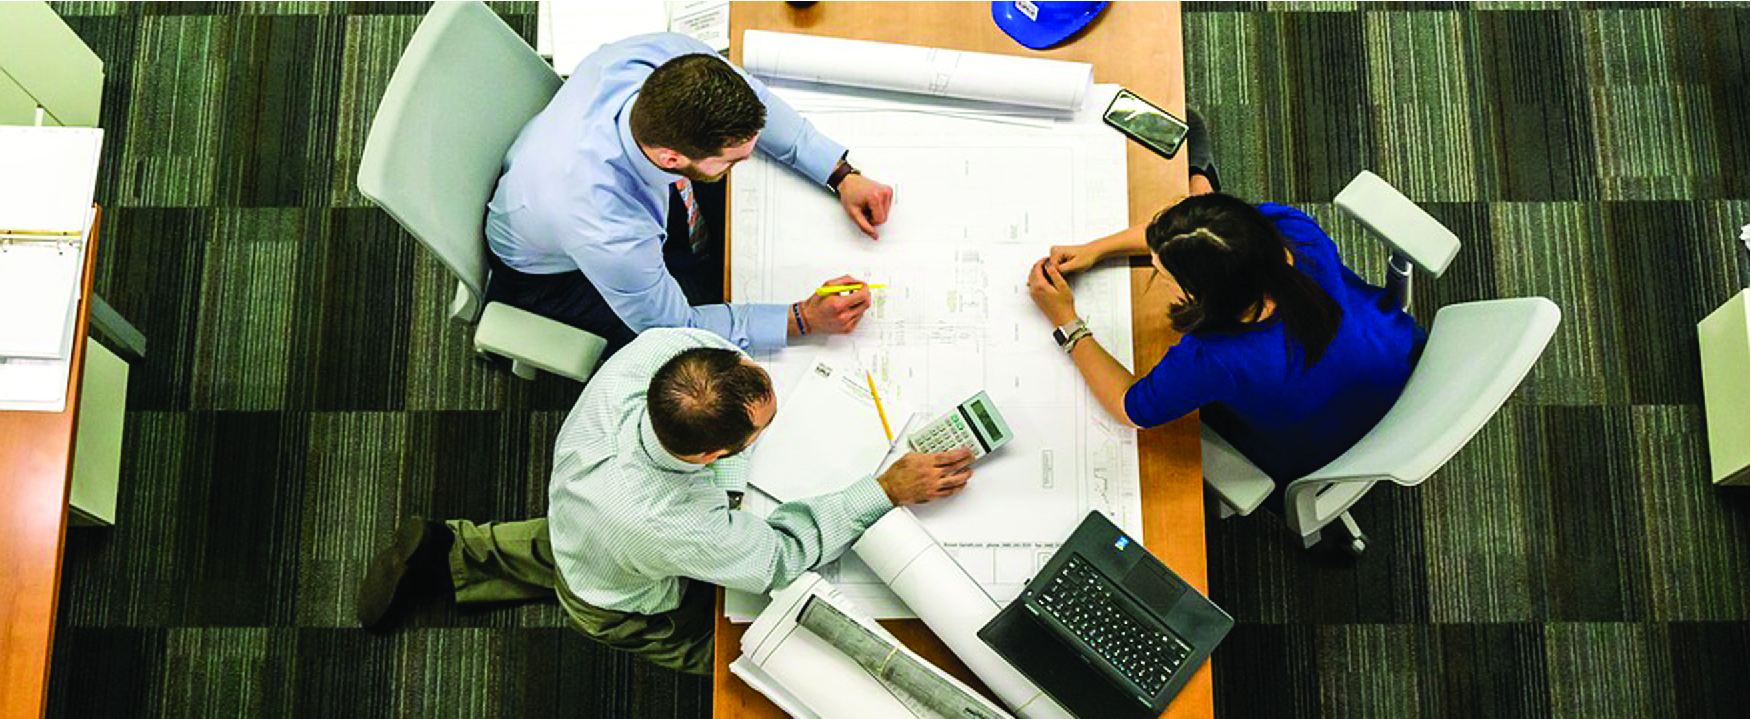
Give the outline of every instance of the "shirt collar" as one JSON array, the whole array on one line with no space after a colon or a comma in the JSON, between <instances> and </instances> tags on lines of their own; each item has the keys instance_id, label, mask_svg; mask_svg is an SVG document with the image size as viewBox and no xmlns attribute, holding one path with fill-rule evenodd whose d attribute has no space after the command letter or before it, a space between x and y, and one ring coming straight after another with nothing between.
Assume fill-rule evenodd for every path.
<instances>
[{"instance_id":1,"label":"shirt collar","mask_svg":"<svg viewBox=\"0 0 1751 719\"><path fill-rule=\"evenodd\" d=\"M648 459L658 468L674 472L692 474L705 470L707 466L684 461L674 456L663 447L655 432L653 424L648 412L643 412L640 421L640 440L641 448Z\"/></svg>"},{"instance_id":2,"label":"shirt collar","mask_svg":"<svg viewBox=\"0 0 1751 719\"><path fill-rule=\"evenodd\" d=\"M658 167L645 156L642 150L631 134L630 120L633 104L638 96L635 92L622 108L616 119L622 149L635 175L648 186L655 188L670 185L681 178Z\"/></svg>"}]
</instances>

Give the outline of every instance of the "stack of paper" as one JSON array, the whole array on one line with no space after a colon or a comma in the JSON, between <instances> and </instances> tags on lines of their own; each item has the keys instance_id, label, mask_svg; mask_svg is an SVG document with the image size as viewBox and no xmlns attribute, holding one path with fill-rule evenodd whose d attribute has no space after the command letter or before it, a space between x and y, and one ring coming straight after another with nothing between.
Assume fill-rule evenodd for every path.
<instances>
[{"instance_id":1,"label":"stack of paper","mask_svg":"<svg viewBox=\"0 0 1751 719\"><path fill-rule=\"evenodd\" d=\"M88 236L93 217L93 198L102 130L88 128L0 127L0 157L7 157L7 167L0 174L0 309L0 400L0 410L63 411Z\"/></svg>"}]
</instances>

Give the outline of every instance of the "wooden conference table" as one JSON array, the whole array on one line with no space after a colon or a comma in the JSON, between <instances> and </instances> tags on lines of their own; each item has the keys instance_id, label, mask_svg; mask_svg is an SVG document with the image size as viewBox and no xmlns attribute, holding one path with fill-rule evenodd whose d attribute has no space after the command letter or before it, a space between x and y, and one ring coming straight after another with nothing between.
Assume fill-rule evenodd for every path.
<instances>
[{"instance_id":1,"label":"wooden conference table","mask_svg":"<svg viewBox=\"0 0 1751 719\"><path fill-rule=\"evenodd\" d=\"M60 413L0 411L0 633L0 719L35 719L44 716L64 539L84 353L88 333L100 210L90 232L76 325L66 408Z\"/></svg>"},{"instance_id":2,"label":"wooden conference table","mask_svg":"<svg viewBox=\"0 0 1751 719\"><path fill-rule=\"evenodd\" d=\"M735 2L731 6L732 59L740 63L742 31L760 29L1049 58L1093 63L1096 82L1121 84L1183 117L1184 97L1181 19L1178 2L1116 2L1071 40L1044 52L1022 48L992 22L989 2L824 2L799 10L782 3ZM1145 545L1192 585L1208 593L1198 419L1193 416L1139 434ZM1143 222L1186 193L1188 176L1183 152L1170 162L1131 142L1128 153L1130 221ZM720 590L714 686L714 717L783 717L783 713L726 668L740 652L739 641L747 626L724 620ZM1178 338L1167 325L1163 293L1145 292L1148 269L1133 269L1134 367L1150 368ZM919 620L882 622L912 648L973 686L983 687ZM1164 716L1187 719L1213 716L1211 672L1207 663L1174 701ZM1065 244L1094 238L1064 238Z\"/></svg>"}]
</instances>

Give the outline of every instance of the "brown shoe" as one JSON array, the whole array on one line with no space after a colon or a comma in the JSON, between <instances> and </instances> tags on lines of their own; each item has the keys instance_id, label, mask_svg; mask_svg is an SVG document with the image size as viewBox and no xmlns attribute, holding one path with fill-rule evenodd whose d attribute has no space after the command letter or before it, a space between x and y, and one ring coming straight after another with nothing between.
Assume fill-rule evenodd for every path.
<instances>
[{"instance_id":1,"label":"brown shoe","mask_svg":"<svg viewBox=\"0 0 1751 719\"><path fill-rule=\"evenodd\" d=\"M372 560L360 585L357 601L358 618L362 627L372 628L381 623L393 607L410 599L420 585L449 587L448 554L455 535L444 523L411 517L401 521L394 532L390 544Z\"/></svg>"}]
</instances>

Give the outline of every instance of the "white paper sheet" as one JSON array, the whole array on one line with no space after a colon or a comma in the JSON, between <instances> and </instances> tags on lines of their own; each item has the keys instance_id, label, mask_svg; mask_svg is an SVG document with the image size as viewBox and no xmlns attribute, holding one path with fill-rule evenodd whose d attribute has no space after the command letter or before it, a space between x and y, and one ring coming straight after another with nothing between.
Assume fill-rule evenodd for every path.
<instances>
[{"instance_id":1,"label":"white paper sheet","mask_svg":"<svg viewBox=\"0 0 1751 719\"><path fill-rule=\"evenodd\" d=\"M0 235L50 233L76 237L88 231L103 131L98 128L77 128L0 126L0 158L4 158L4 171L0 173Z\"/></svg>"},{"instance_id":2,"label":"white paper sheet","mask_svg":"<svg viewBox=\"0 0 1751 719\"><path fill-rule=\"evenodd\" d=\"M693 37L721 53L727 53L729 46L729 4L727 0L674 2L653 2L643 1L612 3L595 0L575 0L568 2L542 0L538 4L536 49L538 54L549 58L558 74L568 77L581 61L603 45L641 34L669 31Z\"/></svg>"},{"instance_id":3,"label":"white paper sheet","mask_svg":"<svg viewBox=\"0 0 1751 719\"><path fill-rule=\"evenodd\" d=\"M84 262L83 237L74 244L55 242L36 242L7 245L0 239L0 357L52 359L62 358L70 345L67 340L73 329Z\"/></svg>"},{"instance_id":4,"label":"white paper sheet","mask_svg":"<svg viewBox=\"0 0 1751 719\"><path fill-rule=\"evenodd\" d=\"M721 53L727 53L730 46L729 23L729 2L725 0L708 1L668 2L668 31L690 36Z\"/></svg>"},{"instance_id":5,"label":"white paper sheet","mask_svg":"<svg viewBox=\"0 0 1751 719\"><path fill-rule=\"evenodd\" d=\"M1092 64L795 34L750 30L744 32L743 59L746 70L764 77L964 99L1046 109L1066 113L1082 108L1094 78Z\"/></svg>"},{"instance_id":6,"label":"white paper sheet","mask_svg":"<svg viewBox=\"0 0 1751 719\"><path fill-rule=\"evenodd\" d=\"M49 360L13 359L0 361L0 411L25 411L60 412L66 409L66 391L70 373L70 358Z\"/></svg>"},{"instance_id":7,"label":"white paper sheet","mask_svg":"<svg viewBox=\"0 0 1751 719\"><path fill-rule=\"evenodd\" d=\"M0 309L0 334L0 345L28 339L28 351L42 356L0 357L0 411L62 412L65 408L77 316L78 290L82 283L86 246L81 238L70 250L63 244L59 255L55 245L21 244L0 252ZM91 210L87 207L87 229ZM43 272L39 277L28 273Z\"/></svg>"},{"instance_id":8,"label":"white paper sheet","mask_svg":"<svg viewBox=\"0 0 1751 719\"><path fill-rule=\"evenodd\" d=\"M743 655L727 665L731 673L765 696L793 719L820 719L820 715L809 709L786 689Z\"/></svg>"},{"instance_id":9,"label":"white paper sheet","mask_svg":"<svg viewBox=\"0 0 1751 719\"><path fill-rule=\"evenodd\" d=\"M791 302L825 279L844 274L884 284L852 342L831 342L759 356L770 369L820 360L867 367L884 388L883 399L932 416L985 389L1016 432L1014 442L975 465L975 476L963 494L918 508L917 515L954 558L1000 603L1014 597L1089 510L1102 511L1133 536L1141 533L1141 505L1134 432L1108 418L1050 336L1051 328L1028 298L1024 284L1027 269L1054 244L1084 241L1126 228L1125 138L1099 123L1099 111L1117 87L1103 85L1076 119L1038 127L1001 122L1005 118L881 110L878 97L863 98L858 112L839 111L847 102L824 89L776 85L772 88L828 135L846 144L866 175L895 186L895 205L879 241L869 241L846 219L835 198L760 155L735 171L731 296L746 302ZM1115 357L1131 355L1129 269L1111 265L1073 278L1079 311ZM849 559L822 570L844 592L882 618L911 616L910 611L862 566Z\"/></svg>"},{"instance_id":10,"label":"white paper sheet","mask_svg":"<svg viewBox=\"0 0 1751 719\"><path fill-rule=\"evenodd\" d=\"M871 473L890 446L863 372L856 369L854 364L818 360L808 364L789 391L777 384L778 412L750 453L749 482L780 501L791 501L838 490ZM884 396L883 407L893 431L901 431L910 412Z\"/></svg>"},{"instance_id":11,"label":"white paper sheet","mask_svg":"<svg viewBox=\"0 0 1751 719\"><path fill-rule=\"evenodd\" d=\"M665 4L660 2L606 2L602 0L572 0L565 2L543 1L538 4L537 53L551 58L556 73L568 77L582 60L605 44L612 43L636 35L666 31L668 27L668 12Z\"/></svg>"}]
</instances>

